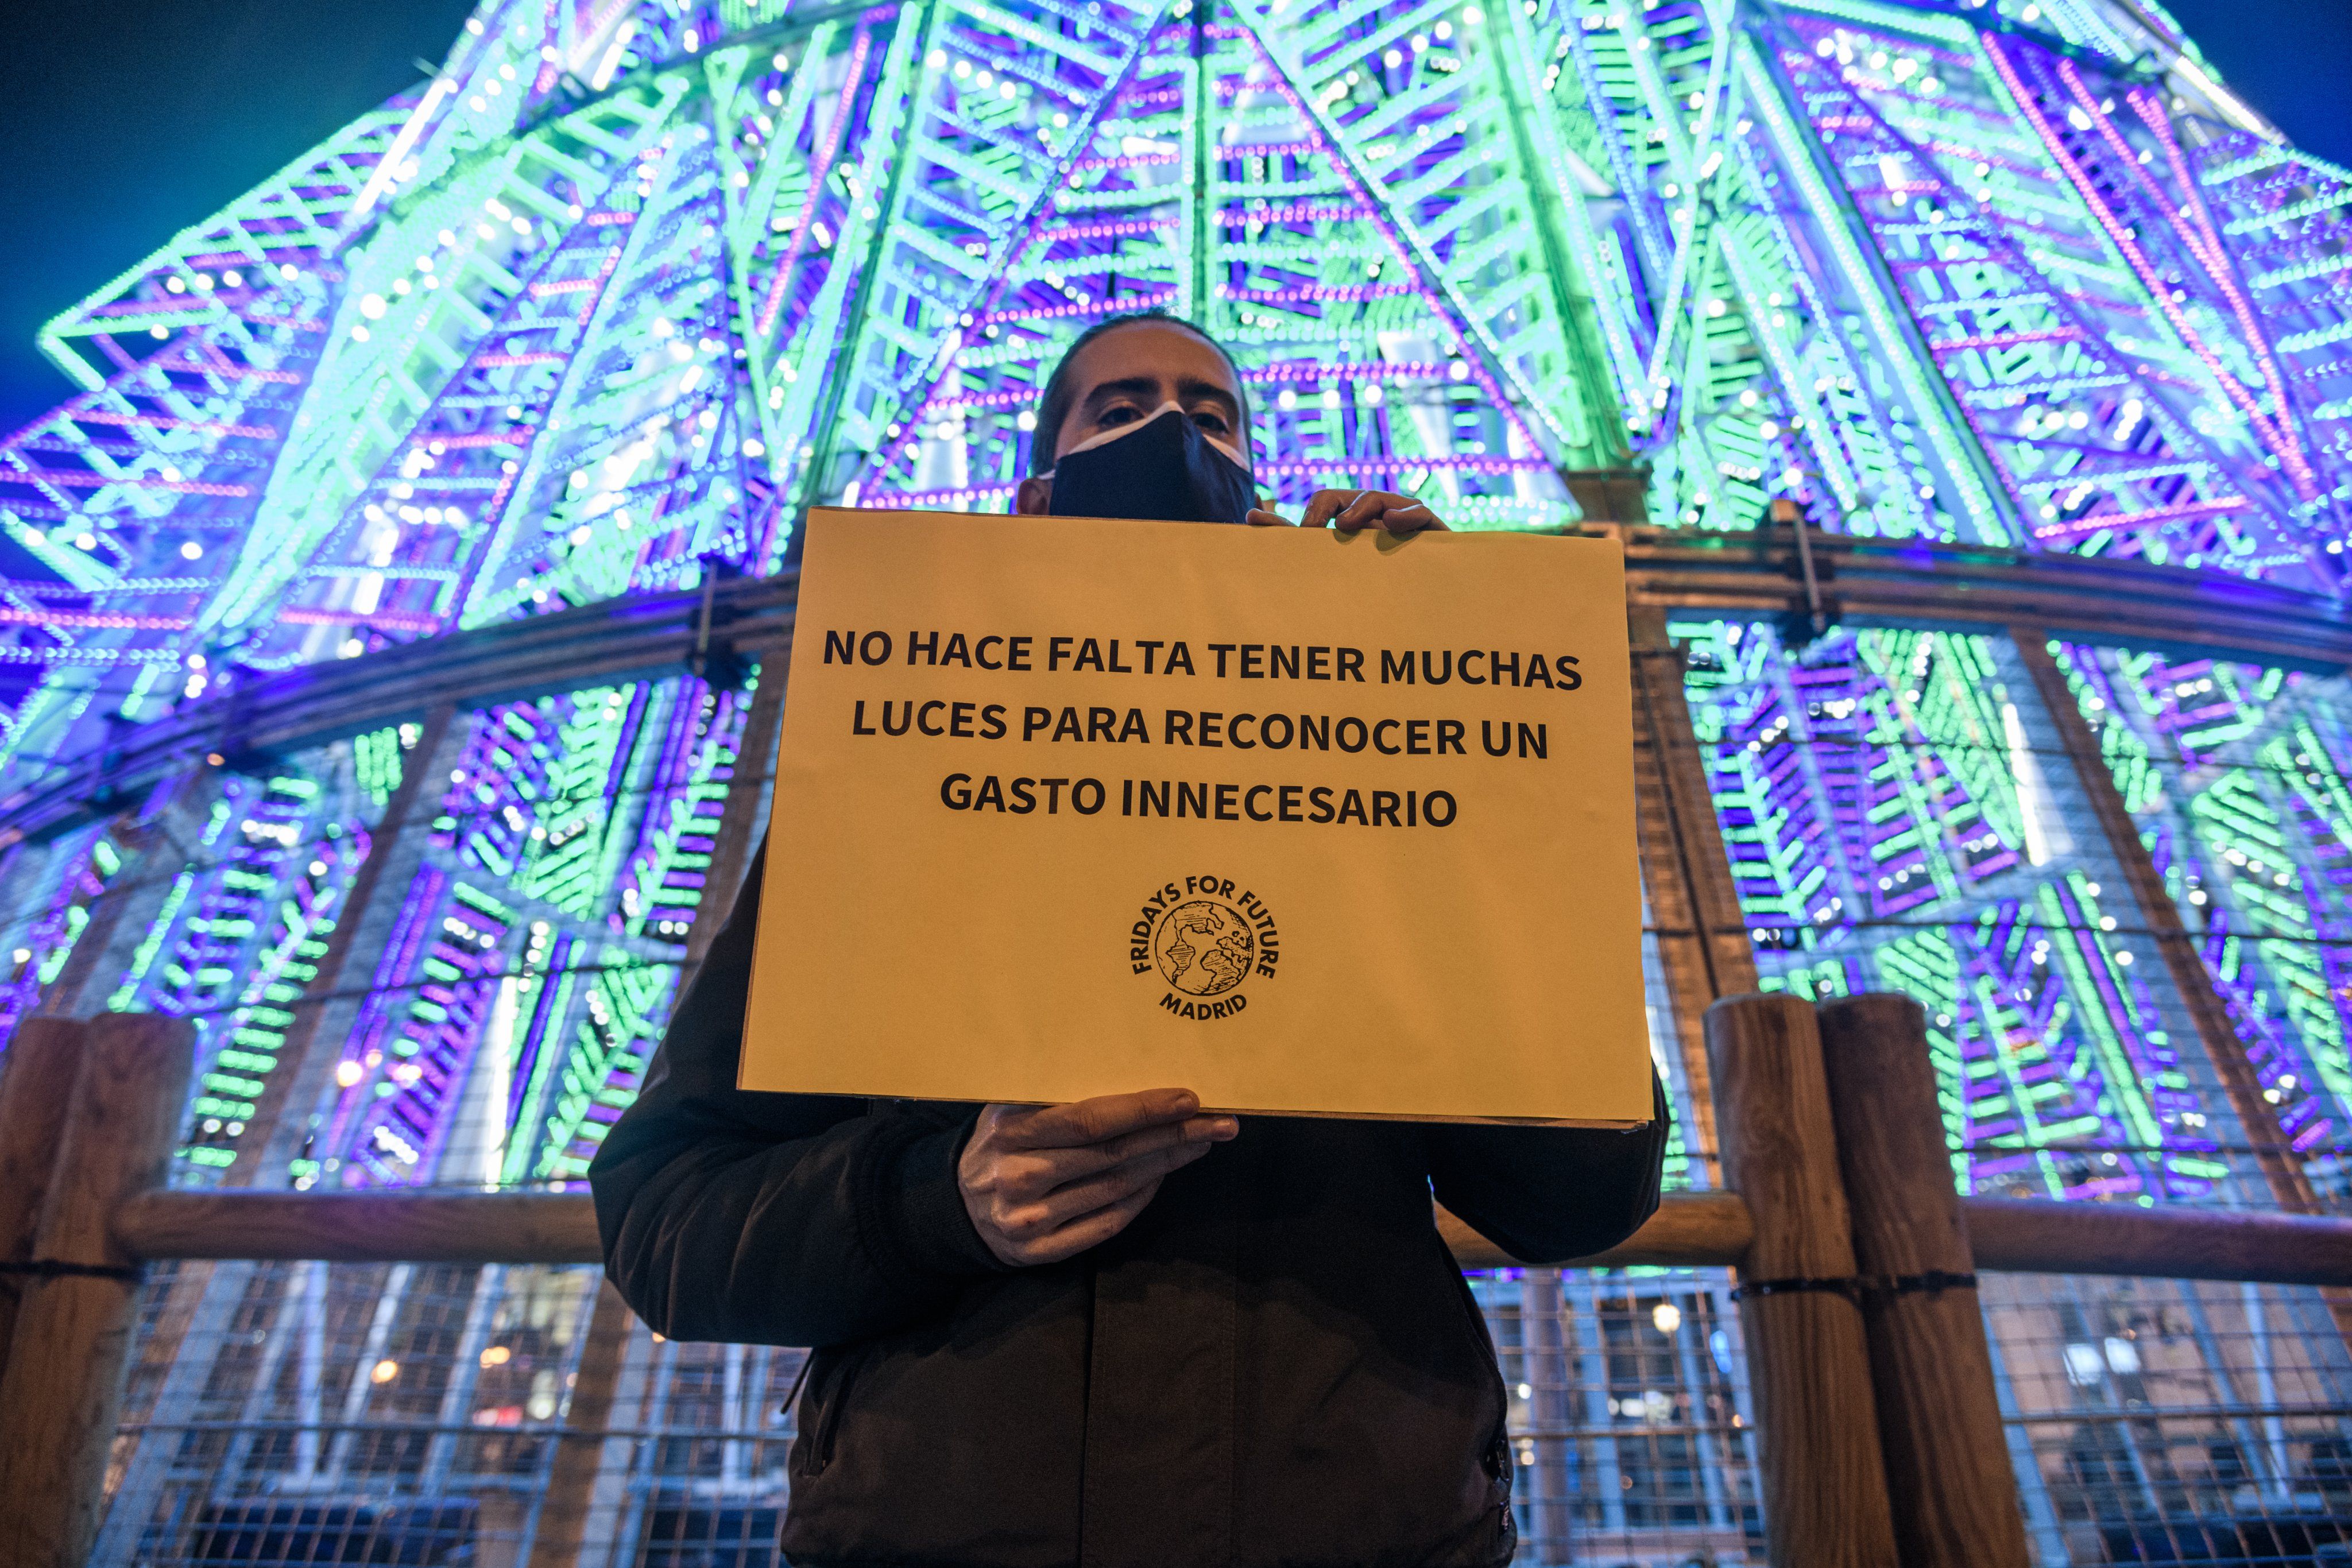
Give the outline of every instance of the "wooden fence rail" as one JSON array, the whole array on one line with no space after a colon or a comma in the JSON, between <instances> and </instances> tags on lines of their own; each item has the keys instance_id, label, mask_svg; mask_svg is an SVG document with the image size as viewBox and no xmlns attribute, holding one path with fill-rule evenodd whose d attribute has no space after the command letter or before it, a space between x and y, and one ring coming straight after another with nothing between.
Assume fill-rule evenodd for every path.
<instances>
[{"instance_id":1,"label":"wooden fence rail","mask_svg":"<svg viewBox=\"0 0 2352 1568\"><path fill-rule=\"evenodd\" d=\"M127 1201L116 1217L112 1232L126 1252L142 1259L573 1265L603 1261L591 1201L584 1193L427 1191L317 1194L263 1191L157 1191ZM2050 1199L1962 1198L1979 1270L2352 1287L2352 1219L2174 1207L2151 1209ZM1657 1213L1626 1243L1566 1267L1738 1267L1753 1238L1752 1221L1743 1198L1727 1191L1665 1194ZM1462 1268L1476 1270L1517 1266L1516 1260L1441 1209L1439 1225Z\"/></svg>"},{"instance_id":2,"label":"wooden fence rail","mask_svg":"<svg viewBox=\"0 0 2352 1568\"><path fill-rule=\"evenodd\" d=\"M1706 1020L1727 1175L1738 1191L1672 1193L1633 1238L1574 1267L1727 1267L1738 1270L1759 1411L1758 1439L1772 1563L1881 1568L1993 1568L2018 1559L2014 1478L1979 1452L1987 1422L1953 1423L1956 1401L1990 1406L1990 1367L1948 1354L1958 1325L1977 1323L1973 1278L1984 1270L2352 1287L2352 1219L2028 1199L1957 1198L1950 1189L1916 1009L1897 998L1849 998L1821 1010L1783 995L1726 998ZM176 1020L115 1016L85 1024L40 1019L0 1061L0 1305L14 1308L14 1344L0 1340L0 1381L11 1429L52 1434L44 1444L0 1443L0 1563L29 1568L83 1568L100 1506L103 1455L115 1424L134 1313L136 1265L161 1259L574 1265L601 1260L591 1198L580 1193L425 1190L339 1193L163 1190L161 1156L184 1106L192 1031ZM1441 1209L1440 1227L1464 1268L1508 1267L1513 1261ZM79 1050L71 1111L57 1127L68 1047ZM1948 1494L1918 1507L1921 1477Z\"/></svg>"}]
</instances>

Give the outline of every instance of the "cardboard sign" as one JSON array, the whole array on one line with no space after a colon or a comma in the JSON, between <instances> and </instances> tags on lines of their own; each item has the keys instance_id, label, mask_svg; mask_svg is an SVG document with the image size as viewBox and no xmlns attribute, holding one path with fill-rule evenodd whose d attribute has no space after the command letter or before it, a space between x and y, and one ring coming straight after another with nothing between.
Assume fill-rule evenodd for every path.
<instances>
[{"instance_id":1,"label":"cardboard sign","mask_svg":"<svg viewBox=\"0 0 2352 1568\"><path fill-rule=\"evenodd\" d=\"M1621 547L1610 540L1483 534L1391 535L1063 518L817 509L809 515L740 1082L748 1090L1045 1103L1163 1086L1191 1087L1209 1108L1265 1113L1627 1125L1651 1117L1633 790L1628 651Z\"/></svg>"}]
</instances>

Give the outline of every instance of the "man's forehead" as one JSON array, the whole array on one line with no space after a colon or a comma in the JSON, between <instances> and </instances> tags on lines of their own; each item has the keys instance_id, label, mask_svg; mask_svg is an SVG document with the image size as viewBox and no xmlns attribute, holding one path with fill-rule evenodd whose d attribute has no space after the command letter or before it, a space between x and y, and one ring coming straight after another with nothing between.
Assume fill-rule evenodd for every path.
<instances>
[{"instance_id":1,"label":"man's forehead","mask_svg":"<svg viewBox=\"0 0 2352 1568\"><path fill-rule=\"evenodd\" d=\"M1145 375L1168 382L1181 381L1204 382L1229 392L1236 387L1234 374L1221 352L1196 334L1178 325L1140 321L1103 334L1082 349L1074 369L1077 392L1082 398L1102 383Z\"/></svg>"}]
</instances>

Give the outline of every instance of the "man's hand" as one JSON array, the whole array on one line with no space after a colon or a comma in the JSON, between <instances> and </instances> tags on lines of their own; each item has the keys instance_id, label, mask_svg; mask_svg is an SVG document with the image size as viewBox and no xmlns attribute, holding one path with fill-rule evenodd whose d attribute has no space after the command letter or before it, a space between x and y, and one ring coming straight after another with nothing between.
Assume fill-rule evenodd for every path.
<instances>
[{"instance_id":1,"label":"man's hand","mask_svg":"<svg viewBox=\"0 0 2352 1568\"><path fill-rule=\"evenodd\" d=\"M1044 1107L991 1104L982 1111L959 1163L959 1183L965 1207L981 1237L997 1259L1014 1266L1049 1263L1071 1257L1119 1233L1150 1201L1168 1175L1238 1134L1234 1117L1199 1114L1199 1098L1189 1090L1163 1089Z\"/></svg>"},{"instance_id":2,"label":"man's hand","mask_svg":"<svg viewBox=\"0 0 2352 1568\"><path fill-rule=\"evenodd\" d=\"M1449 531L1447 526L1417 499L1398 494L1371 490L1322 489L1311 496L1298 525L1303 528L1330 527L1349 533L1370 525L1397 535L1429 530ZM1288 526L1286 519L1270 509L1258 508L1251 510L1246 520L1254 527Z\"/></svg>"}]
</instances>

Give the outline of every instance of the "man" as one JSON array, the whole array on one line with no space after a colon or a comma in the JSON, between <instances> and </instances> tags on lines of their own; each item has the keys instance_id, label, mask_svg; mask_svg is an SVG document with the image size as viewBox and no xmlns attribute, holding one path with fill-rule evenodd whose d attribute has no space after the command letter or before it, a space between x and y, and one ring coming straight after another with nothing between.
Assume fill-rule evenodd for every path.
<instances>
[{"instance_id":1,"label":"man","mask_svg":"<svg viewBox=\"0 0 2352 1568\"><path fill-rule=\"evenodd\" d=\"M672 1023L640 1098L613 1128L591 1172L610 1278L652 1327L672 1337L813 1345L782 1545L800 1568L1173 1568L1230 1564L1495 1568L1514 1552L1505 1394L1481 1314L1434 1226L1431 1195L1511 1254L1533 1263L1591 1254L1634 1230L1656 1204L1666 1116L1634 1133L1207 1114L1187 1090L1158 1089L1038 1109L746 1093L734 1089L756 918L762 866L756 866ZM1281 524L1250 486L1246 392L1228 356L1189 324L1148 315L1103 322L1071 349L1044 391L1022 512ZM1384 492L1324 491L1307 505L1305 526L1442 528L1417 502ZM1364 933L1367 964L1399 934Z\"/></svg>"}]
</instances>

